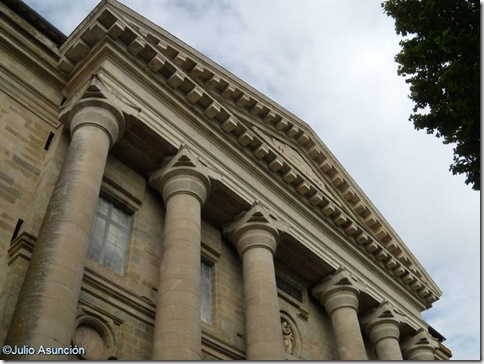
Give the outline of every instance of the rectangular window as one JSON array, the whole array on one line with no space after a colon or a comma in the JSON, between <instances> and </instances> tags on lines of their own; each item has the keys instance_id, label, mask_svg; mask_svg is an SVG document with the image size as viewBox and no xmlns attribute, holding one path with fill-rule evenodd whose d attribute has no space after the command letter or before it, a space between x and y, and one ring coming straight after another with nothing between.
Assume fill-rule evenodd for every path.
<instances>
[{"instance_id":1,"label":"rectangular window","mask_svg":"<svg viewBox=\"0 0 484 364\"><path fill-rule=\"evenodd\" d=\"M131 215L123 211L110 202L99 196L91 237L88 256L116 273L122 275L131 231Z\"/></svg>"},{"instance_id":2,"label":"rectangular window","mask_svg":"<svg viewBox=\"0 0 484 364\"><path fill-rule=\"evenodd\" d=\"M276 275L276 284L277 288L281 290L290 296L301 302L303 301L302 292L302 291L297 288L293 285L282 278Z\"/></svg>"},{"instance_id":3,"label":"rectangular window","mask_svg":"<svg viewBox=\"0 0 484 364\"><path fill-rule=\"evenodd\" d=\"M201 265L201 319L203 322L210 323L212 322L212 266L202 260Z\"/></svg>"}]
</instances>

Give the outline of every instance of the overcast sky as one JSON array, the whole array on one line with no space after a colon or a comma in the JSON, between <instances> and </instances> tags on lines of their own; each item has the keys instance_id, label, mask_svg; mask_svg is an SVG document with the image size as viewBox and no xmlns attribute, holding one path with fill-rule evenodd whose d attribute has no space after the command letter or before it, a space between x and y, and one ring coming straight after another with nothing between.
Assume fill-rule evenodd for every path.
<instances>
[{"instance_id":1,"label":"overcast sky","mask_svg":"<svg viewBox=\"0 0 484 364\"><path fill-rule=\"evenodd\" d=\"M307 0L199 1L123 0L122 2L201 52L299 117L311 126L368 196L433 278L444 294L423 317L447 339L445 344L453 351L454 359L480 359L480 195L465 184L463 176L453 176L448 170L452 160L452 146L443 144L436 137L414 129L408 118L413 106L408 97L409 89L403 78L398 76L394 57L400 48L392 19L383 14L379 0ZM28 0L27 3L68 36L98 1Z\"/></svg>"}]
</instances>

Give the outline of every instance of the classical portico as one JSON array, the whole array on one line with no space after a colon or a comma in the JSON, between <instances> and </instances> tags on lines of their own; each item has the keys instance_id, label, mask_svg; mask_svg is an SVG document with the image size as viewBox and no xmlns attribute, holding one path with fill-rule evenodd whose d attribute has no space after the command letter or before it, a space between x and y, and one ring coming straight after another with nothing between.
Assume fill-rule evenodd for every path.
<instances>
[{"instance_id":1,"label":"classical portico","mask_svg":"<svg viewBox=\"0 0 484 364\"><path fill-rule=\"evenodd\" d=\"M2 50L0 57L0 129L13 137L5 143L13 148L0 156L1 169L0 203L0 235L5 252L0 257L0 277L5 277L0 293L0 337L7 335L5 345L67 347L78 342L90 344L92 352L83 358L133 360L231 359L270 360L367 360L430 360L442 353L442 336L437 344L421 315L441 294L439 288L333 154L307 124L211 60L116 1L103 0L69 38L59 34L35 14L18 4L13 7L0 1ZM101 253L121 259L117 270L90 255L94 237L98 238ZM40 356L9 356L4 359L40 359ZM79 359L79 356L60 356L55 359ZM100 220L101 232L92 231ZM18 299L15 312L8 311ZM203 317L201 307L210 313Z\"/></svg>"}]
</instances>

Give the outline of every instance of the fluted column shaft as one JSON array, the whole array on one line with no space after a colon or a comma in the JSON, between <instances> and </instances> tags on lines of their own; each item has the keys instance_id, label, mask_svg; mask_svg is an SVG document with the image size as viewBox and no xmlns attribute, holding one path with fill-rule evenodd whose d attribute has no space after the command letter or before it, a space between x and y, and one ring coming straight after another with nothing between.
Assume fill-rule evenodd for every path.
<instances>
[{"instance_id":1,"label":"fluted column shaft","mask_svg":"<svg viewBox=\"0 0 484 364\"><path fill-rule=\"evenodd\" d=\"M278 231L275 227L273 219L262 206L255 204L245 215L226 229L238 251L243 263L243 276L246 337L246 360L284 360L282 329L276 283L273 257L277 247Z\"/></svg>"},{"instance_id":2,"label":"fluted column shaft","mask_svg":"<svg viewBox=\"0 0 484 364\"><path fill-rule=\"evenodd\" d=\"M320 301L330 315L337 345L338 356L340 360L367 360L367 356L359 323L358 316L358 295L360 291L355 282L351 282L355 279L346 271L341 270L328 280L317 287L313 288L313 293Z\"/></svg>"},{"instance_id":3,"label":"fluted column shaft","mask_svg":"<svg viewBox=\"0 0 484 364\"><path fill-rule=\"evenodd\" d=\"M187 150L182 150L167 167L152 176L150 182L161 190L166 209L163 246L159 277L158 296L154 334L153 360L201 360L201 278L200 274L201 254L201 208L206 198L210 185L209 180L194 167L186 168L176 164L179 159L186 157ZM187 158L194 158L190 154Z\"/></svg>"},{"instance_id":4,"label":"fluted column shaft","mask_svg":"<svg viewBox=\"0 0 484 364\"><path fill-rule=\"evenodd\" d=\"M109 148L121 134L120 129L124 122L120 113L102 100L98 99L83 99L72 109L70 118L71 142L65 160L51 198L23 284L10 326L5 344L19 347L26 345L37 350L41 344L46 347L69 347L74 329L76 311L96 206ZM15 360L26 359L40 359L38 355L15 356ZM56 356L56 359L68 359L61 356Z\"/></svg>"}]
</instances>

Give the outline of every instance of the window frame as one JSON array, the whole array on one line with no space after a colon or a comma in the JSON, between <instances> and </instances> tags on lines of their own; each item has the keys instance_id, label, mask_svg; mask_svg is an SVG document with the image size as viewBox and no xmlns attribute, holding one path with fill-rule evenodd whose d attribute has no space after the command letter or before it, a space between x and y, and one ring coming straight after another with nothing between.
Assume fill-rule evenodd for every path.
<instances>
[{"instance_id":1,"label":"window frame","mask_svg":"<svg viewBox=\"0 0 484 364\"><path fill-rule=\"evenodd\" d=\"M120 276L125 276L129 259L131 246L131 242L134 230L135 222L135 214L137 210L136 205L131 202L125 195L103 180L100 193L98 197L94 219L89 241L89 245L87 257L106 269ZM123 261L120 268L116 270L107 265L103 264L102 259L105 253L104 251L106 244L106 234L108 234L108 229L104 228L103 236L103 240L100 257L97 258L90 255L91 247L93 240L96 221L99 215L101 215L103 220L108 223L104 214L99 214L99 203L101 199L111 205L109 215L111 215L112 208L114 208L129 216L129 228L127 229L126 240L126 245L124 251ZM115 226L119 227L120 224L115 222Z\"/></svg>"}]
</instances>

